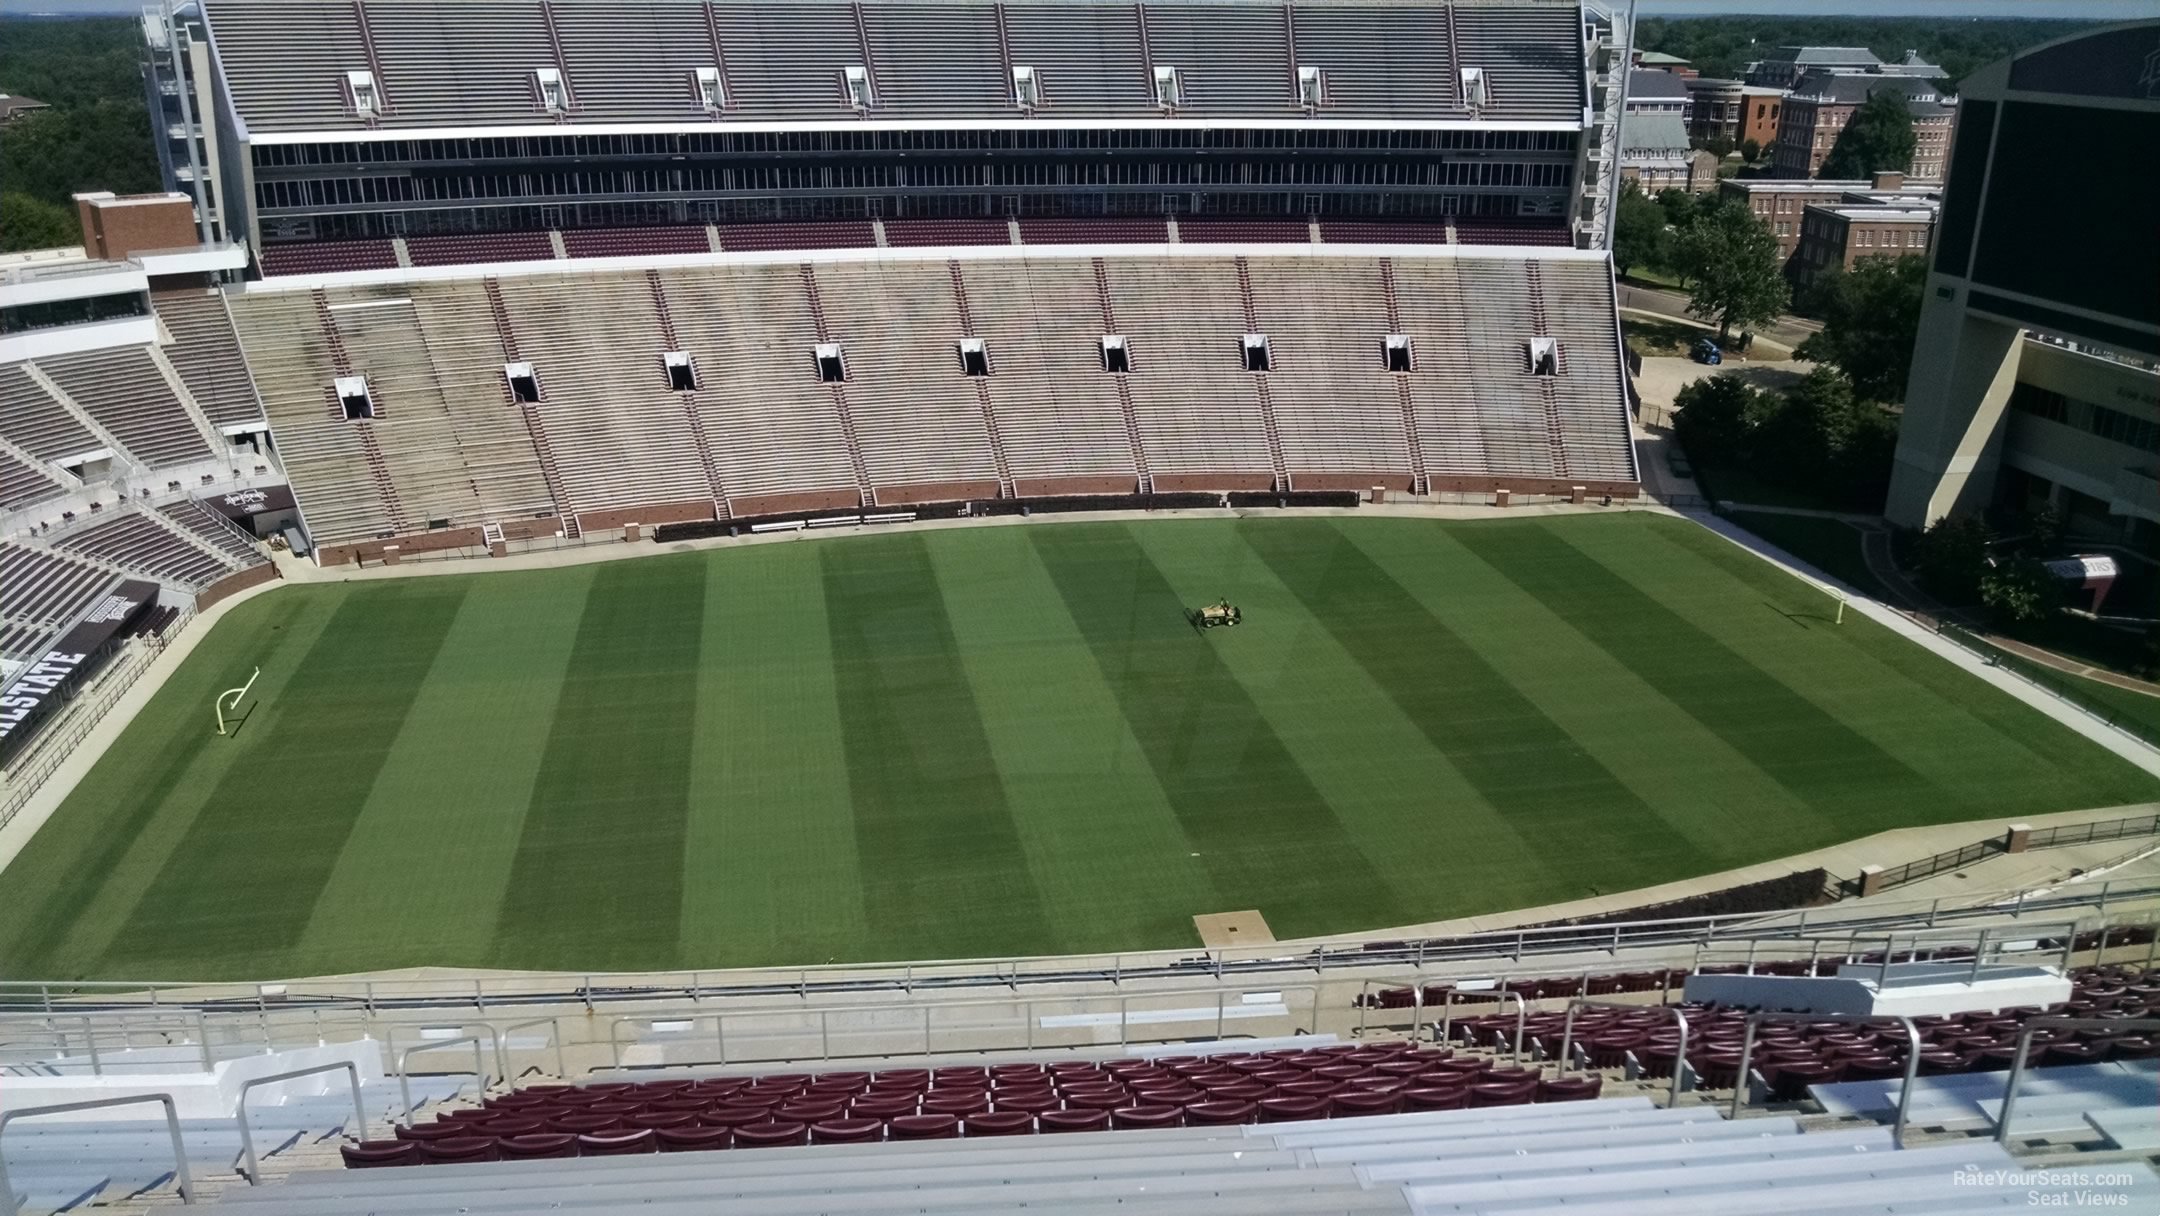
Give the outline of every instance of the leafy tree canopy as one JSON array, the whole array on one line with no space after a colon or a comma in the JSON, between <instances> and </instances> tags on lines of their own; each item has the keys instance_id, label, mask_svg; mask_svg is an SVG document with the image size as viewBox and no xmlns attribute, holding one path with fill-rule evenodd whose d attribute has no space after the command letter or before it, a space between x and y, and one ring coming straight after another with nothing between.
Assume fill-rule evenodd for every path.
<instances>
[{"instance_id":1,"label":"leafy tree canopy","mask_svg":"<svg viewBox=\"0 0 2160 1216\"><path fill-rule=\"evenodd\" d=\"M1673 243L1672 266L1690 285L1689 313L1717 323L1720 340L1728 337L1734 328L1746 329L1776 318L1789 302L1789 288L1777 262L1778 239L1736 198L1707 203Z\"/></svg>"},{"instance_id":2,"label":"leafy tree canopy","mask_svg":"<svg viewBox=\"0 0 2160 1216\"><path fill-rule=\"evenodd\" d=\"M1943 67L1953 83L1980 67L2025 48L2094 27L2091 21L1949 19L1937 17L1866 18L1847 16L1800 17L1727 13L1701 17L1644 17L1638 24L1635 43L1640 49L1676 55L1689 61L1706 77L1739 79L1747 63L1761 58L1772 47L1792 45L1864 46L1886 61L1900 60L1908 49Z\"/></svg>"},{"instance_id":3,"label":"leafy tree canopy","mask_svg":"<svg viewBox=\"0 0 2160 1216\"><path fill-rule=\"evenodd\" d=\"M24 194L10 192L0 194L0 239L8 250L46 249L78 245L82 241L76 215L68 209Z\"/></svg>"},{"instance_id":4,"label":"leafy tree canopy","mask_svg":"<svg viewBox=\"0 0 2160 1216\"><path fill-rule=\"evenodd\" d=\"M1825 180L1864 180L1879 172L1905 172L1910 168L1917 140L1905 95L1894 88L1882 88L1871 94L1854 112L1820 167L1819 176Z\"/></svg>"},{"instance_id":5,"label":"leafy tree canopy","mask_svg":"<svg viewBox=\"0 0 2160 1216\"><path fill-rule=\"evenodd\" d=\"M1860 259L1851 272L1835 272L1820 279L1810 295L1811 304L1825 324L1822 331L1809 337L1795 352L1801 358L1834 364L1845 372L1861 396L1881 402L1902 402L1912 359L1927 276L1926 260L1916 254L1897 258L1877 257Z\"/></svg>"},{"instance_id":6,"label":"leafy tree canopy","mask_svg":"<svg viewBox=\"0 0 2160 1216\"><path fill-rule=\"evenodd\" d=\"M1613 259L1617 272L1623 275L1636 266L1656 266L1663 262L1667 238L1665 210L1656 202L1643 195L1634 182L1628 182L1623 189L1615 221L1613 244Z\"/></svg>"},{"instance_id":7,"label":"leafy tree canopy","mask_svg":"<svg viewBox=\"0 0 2160 1216\"><path fill-rule=\"evenodd\" d=\"M129 18L76 20L0 18L0 91L46 102L52 109L30 113L0 130L0 180L12 199L0 228L0 248L15 250L77 244L80 239L68 196L79 191L143 192L159 188L159 173L144 97L137 23ZM50 213L24 207L32 200L61 208L66 218L65 236L54 240Z\"/></svg>"}]
</instances>

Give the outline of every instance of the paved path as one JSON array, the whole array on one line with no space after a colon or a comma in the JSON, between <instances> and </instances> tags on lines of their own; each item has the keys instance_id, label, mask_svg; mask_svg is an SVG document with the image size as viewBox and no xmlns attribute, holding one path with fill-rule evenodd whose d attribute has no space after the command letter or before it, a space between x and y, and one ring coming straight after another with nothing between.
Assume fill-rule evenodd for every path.
<instances>
[{"instance_id":1,"label":"paved path","mask_svg":"<svg viewBox=\"0 0 2160 1216\"><path fill-rule=\"evenodd\" d=\"M1687 312L1688 297L1685 293L1621 282L1618 286L1618 302L1621 307L1695 324L1702 324ZM1822 329L1821 323L1790 315L1780 317L1756 330L1758 337L1765 337L1792 348Z\"/></svg>"}]
</instances>

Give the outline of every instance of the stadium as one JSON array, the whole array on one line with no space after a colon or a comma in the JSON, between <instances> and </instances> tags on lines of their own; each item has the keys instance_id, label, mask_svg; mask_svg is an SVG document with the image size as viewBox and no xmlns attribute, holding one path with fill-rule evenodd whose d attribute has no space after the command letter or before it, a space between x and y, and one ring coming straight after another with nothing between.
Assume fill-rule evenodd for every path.
<instances>
[{"instance_id":1,"label":"stadium","mask_svg":"<svg viewBox=\"0 0 2160 1216\"><path fill-rule=\"evenodd\" d=\"M2153 1199L2154 961L2160 752L1961 653L1904 615L1648 484L1610 251L1630 17L1610 7L1542 0L1381 3L809 3L197 0L144 13L146 78L171 194L79 196L85 249L6 262L0 337L0 1212L266 1202L270 1211L1489 1211L1714 1202L1737 1211L1993 1210L1957 1171L2076 1166L2104 1176L2033 1193Z\"/></svg>"}]
</instances>

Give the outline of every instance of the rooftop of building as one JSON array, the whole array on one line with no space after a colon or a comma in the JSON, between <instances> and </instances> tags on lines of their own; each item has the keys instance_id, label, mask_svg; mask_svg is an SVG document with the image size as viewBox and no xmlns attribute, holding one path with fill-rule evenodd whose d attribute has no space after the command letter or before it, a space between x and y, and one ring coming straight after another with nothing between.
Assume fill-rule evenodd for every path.
<instances>
[{"instance_id":1,"label":"rooftop of building","mask_svg":"<svg viewBox=\"0 0 2160 1216\"><path fill-rule=\"evenodd\" d=\"M0 93L0 122L28 112L52 108L50 104L27 96Z\"/></svg>"},{"instance_id":2,"label":"rooftop of building","mask_svg":"<svg viewBox=\"0 0 2160 1216\"><path fill-rule=\"evenodd\" d=\"M1580 8L1547 0L1370 6L1335 0L1290 5L1254 0L1168 0L1141 8L1108 0L947 3L912 0L703 4L697 0L375 0L365 5L294 5L288 0L203 0L207 27L237 114L251 135L628 126L705 130L996 123L1035 125L1254 120L1307 123L1299 70L1320 70L1319 121L1581 122L1583 78ZM1471 107L1462 71L1479 72L1485 103ZM1032 68L1024 109L1017 68Z\"/></svg>"},{"instance_id":3,"label":"rooftop of building","mask_svg":"<svg viewBox=\"0 0 2160 1216\"><path fill-rule=\"evenodd\" d=\"M1823 212L1837 215L1848 220L1861 220L1891 222L1932 222L1937 214L1936 209L1923 207L1908 207L1889 204L1849 204L1841 205L1811 204L1805 209L1810 212Z\"/></svg>"},{"instance_id":4,"label":"rooftop of building","mask_svg":"<svg viewBox=\"0 0 2160 1216\"><path fill-rule=\"evenodd\" d=\"M1878 66L1883 61L1867 48L1822 46L1785 46L1772 49L1764 58L1764 62L1790 62L1804 67L1821 65Z\"/></svg>"},{"instance_id":5,"label":"rooftop of building","mask_svg":"<svg viewBox=\"0 0 2160 1216\"><path fill-rule=\"evenodd\" d=\"M1669 99L1684 100L1690 95L1686 79L1667 72L1654 70L1635 70L1628 73L1628 95L1631 100Z\"/></svg>"},{"instance_id":6,"label":"rooftop of building","mask_svg":"<svg viewBox=\"0 0 2160 1216\"><path fill-rule=\"evenodd\" d=\"M1677 151L1684 153L1691 148L1686 122L1678 114L1646 114L1629 116L1622 125L1622 154Z\"/></svg>"},{"instance_id":7,"label":"rooftop of building","mask_svg":"<svg viewBox=\"0 0 2160 1216\"><path fill-rule=\"evenodd\" d=\"M1795 82L1791 95L1793 99L1838 104L1860 104L1879 91L1896 91L1905 96L1909 110L1917 117L1940 114L1955 108L1955 100L1944 95L1931 80L1918 76L1840 73L1823 71L1810 71Z\"/></svg>"},{"instance_id":8,"label":"rooftop of building","mask_svg":"<svg viewBox=\"0 0 2160 1216\"><path fill-rule=\"evenodd\" d=\"M1730 178L1723 181L1723 186L1746 193L1762 192L1780 194L1813 193L1828 195L1840 195L1860 193L1879 193L1907 198L1938 198L1943 185L1939 181L1920 179L1901 179L1898 183L1878 185L1876 179L1864 179Z\"/></svg>"},{"instance_id":9,"label":"rooftop of building","mask_svg":"<svg viewBox=\"0 0 2160 1216\"><path fill-rule=\"evenodd\" d=\"M1650 67L1692 66L1691 60L1661 52L1649 51L1638 51L1635 59L1639 64Z\"/></svg>"}]
</instances>

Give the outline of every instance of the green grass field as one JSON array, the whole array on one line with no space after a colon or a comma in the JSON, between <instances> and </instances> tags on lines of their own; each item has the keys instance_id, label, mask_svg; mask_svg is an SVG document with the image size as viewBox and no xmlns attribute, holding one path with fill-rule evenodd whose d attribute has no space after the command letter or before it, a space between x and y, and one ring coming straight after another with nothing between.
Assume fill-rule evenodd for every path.
<instances>
[{"instance_id":1,"label":"green grass field","mask_svg":"<svg viewBox=\"0 0 2160 1216\"><path fill-rule=\"evenodd\" d=\"M1831 600L1690 523L1648 514L1456 523L1394 518L1057 522L823 539L553 569L288 586L241 605L220 623L4 876L0 974L53 978L273 978L423 964L586 970L949 957L1195 945L1193 914L1259 908L1278 936L1378 928L1617 891L1773 858L1890 827L2110 805L2160 797L2157 783L2006 696L1853 615L1833 627ZM215 736L210 699L260 664L264 672L237 738ZM1244 627L1196 634L1183 611L1224 594L1244 607Z\"/></svg>"}]
</instances>

